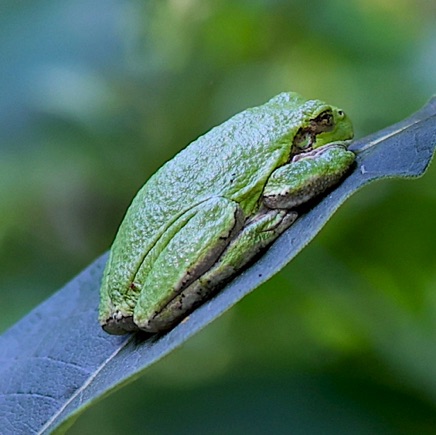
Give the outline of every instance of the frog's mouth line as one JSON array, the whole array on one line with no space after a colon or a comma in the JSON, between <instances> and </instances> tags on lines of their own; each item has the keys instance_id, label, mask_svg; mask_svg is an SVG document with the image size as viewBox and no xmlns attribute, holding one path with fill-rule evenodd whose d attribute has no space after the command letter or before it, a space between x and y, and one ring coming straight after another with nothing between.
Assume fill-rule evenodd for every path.
<instances>
[{"instance_id":1,"label":"frog's mouth line","mask_svg":"<svg viewBox=\"0 0 436 435\"><path fill-rule=\"evenodd\" d=\"M300 128L295 136L293 143L292 152L293 156L297 154L304 153L312 150L318 134L325 132L333 131L334 125L334 118L331 110L327 110L318 115L317 117L311 120L308 126Z\"/></svg>"}]
</instances>

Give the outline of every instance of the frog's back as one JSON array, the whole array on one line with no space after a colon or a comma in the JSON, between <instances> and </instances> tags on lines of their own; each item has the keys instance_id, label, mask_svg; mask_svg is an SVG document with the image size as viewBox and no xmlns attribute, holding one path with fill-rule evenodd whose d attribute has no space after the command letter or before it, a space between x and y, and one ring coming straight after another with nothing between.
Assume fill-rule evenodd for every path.
<instances>
[{"instance_id":1,"label":"frog's back","mask_svg":"<svg viewBox=\"0 0 436 435\"><path fill-rule=\"evenodd\" d=\"M166 209L161 211L166 216L179 212L181 206L189 208L207 198L218 195L237 201L247 212L252 204L245 193L249 190L250 196L263 189L264 182L273 170L288 159L293 137L298 127L301 114L294 110L305 102L299 95L291 93L283 93L261 106L245 110L200 137L180 152L157 171L144 186L144 198L150 194Z\"/></svg>"},{"instance_id":2,"label":"frog's back","mask_svg":"<svg viewBox=\"0 0 436 435\"><path fill-rule=\"evenodd\" d=\"M119 230L111 252L110 263L125 264L126 268L117 267L115 273L125 276L112 276L110 280L118 283L131 281L146 254L170 225L185 212L200 203L214 196L221 196L238 202L245 213L249 213L256 205L268 177L275 168L286 162L289 157L293 137L298 128L301 112L294 110L306 101L294 93L284 93L274 98L264 105L246 110L236 115L221 125L214 128L193 142L158 170L139 191L128 210Z\"/></svg>"}]
</instances>

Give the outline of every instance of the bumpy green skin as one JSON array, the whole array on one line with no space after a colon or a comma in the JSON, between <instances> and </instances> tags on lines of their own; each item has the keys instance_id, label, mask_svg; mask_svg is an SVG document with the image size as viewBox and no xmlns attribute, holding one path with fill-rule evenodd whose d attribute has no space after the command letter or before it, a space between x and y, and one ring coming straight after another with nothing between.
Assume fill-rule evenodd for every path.
<instances>
[{"instance_id":1,"label":"bumpy green skin","mask_svg":"<svg viewBox=\"0 0 436 435\"><path fill-rule=\"evenodd\" d=\"M120 227L112 247L102 282L99 321L107 332L119 334L140 329L151 332L169 329L243 267L258 252L269 244L291 225L297 215L293 208L321 193L341 179L354 160L354 154L346 149L346 142L353 137L352 123L341 110L317 100L307 100L295 93L282 93L261 106L245 110L193 142L158 170L145 184L134 199Z\"/></svg>"}]
</instances>

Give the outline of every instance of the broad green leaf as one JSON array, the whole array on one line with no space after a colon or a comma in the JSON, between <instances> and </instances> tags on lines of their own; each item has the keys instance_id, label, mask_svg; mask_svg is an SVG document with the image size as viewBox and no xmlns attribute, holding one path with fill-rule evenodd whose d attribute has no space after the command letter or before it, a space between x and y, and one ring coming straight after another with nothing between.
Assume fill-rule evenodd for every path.
<instances>
[{"instance_id":1,"label":"broad green leaf","mask_svg":"<svg viewBox=\"0 0 436 435\"><path fill-rule=\"evenodd\" d=\"M132 380L150 365L180 345L285 266L320 230L339 206L351 195L363 186L376 180L388 177L415 177L423 174L431 159L436 145L436 98L433 98L423 109L404 121L353 143L351 147L357 154L356 166L347 178L316 205L309 209L257 261L226 286L221 292L190 315L188 319L164 335L148 336L140 333L123 336L111 336L102 331L97 321L98 297L101 276L107 256L102 256L53 296L35 309L0 337L0 426L2 434L48 433L65 429L82 410L104 395Z\"/></svg>"}]
</instances>

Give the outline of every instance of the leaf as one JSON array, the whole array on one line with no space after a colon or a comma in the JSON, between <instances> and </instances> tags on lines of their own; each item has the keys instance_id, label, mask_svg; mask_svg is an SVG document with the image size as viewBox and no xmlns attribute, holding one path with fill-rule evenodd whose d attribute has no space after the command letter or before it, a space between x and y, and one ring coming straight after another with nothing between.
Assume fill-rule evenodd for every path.
<instances>
[{"instance_id":1,"label":"leaf","mask_svg":"<svg viewBox=\"0 0 436 435\"><path fill-rule=\"evenodd\" d=\"M102 256L53 296L0 336L0 426L3 434L45 433L65 429L84 408L102 396L139 376L140 372L173 350L232 306L243 297L280 270L316 235L334 212L349 196L368 183L387 177L415 177L423 174L431 159L436 145L436 98L433 98L423 109L407 119L386 129L353 143L351 148L358 154L355 169L342 183L314 207L301 216L293 226L280 237L260 259L231 282L217 295L190 315L188 319L164 335L148 336L140 333L123 336L111 336L102 331L97 321L98 295L101 277L107 255Z\"/></svg>"}]
</instances>

